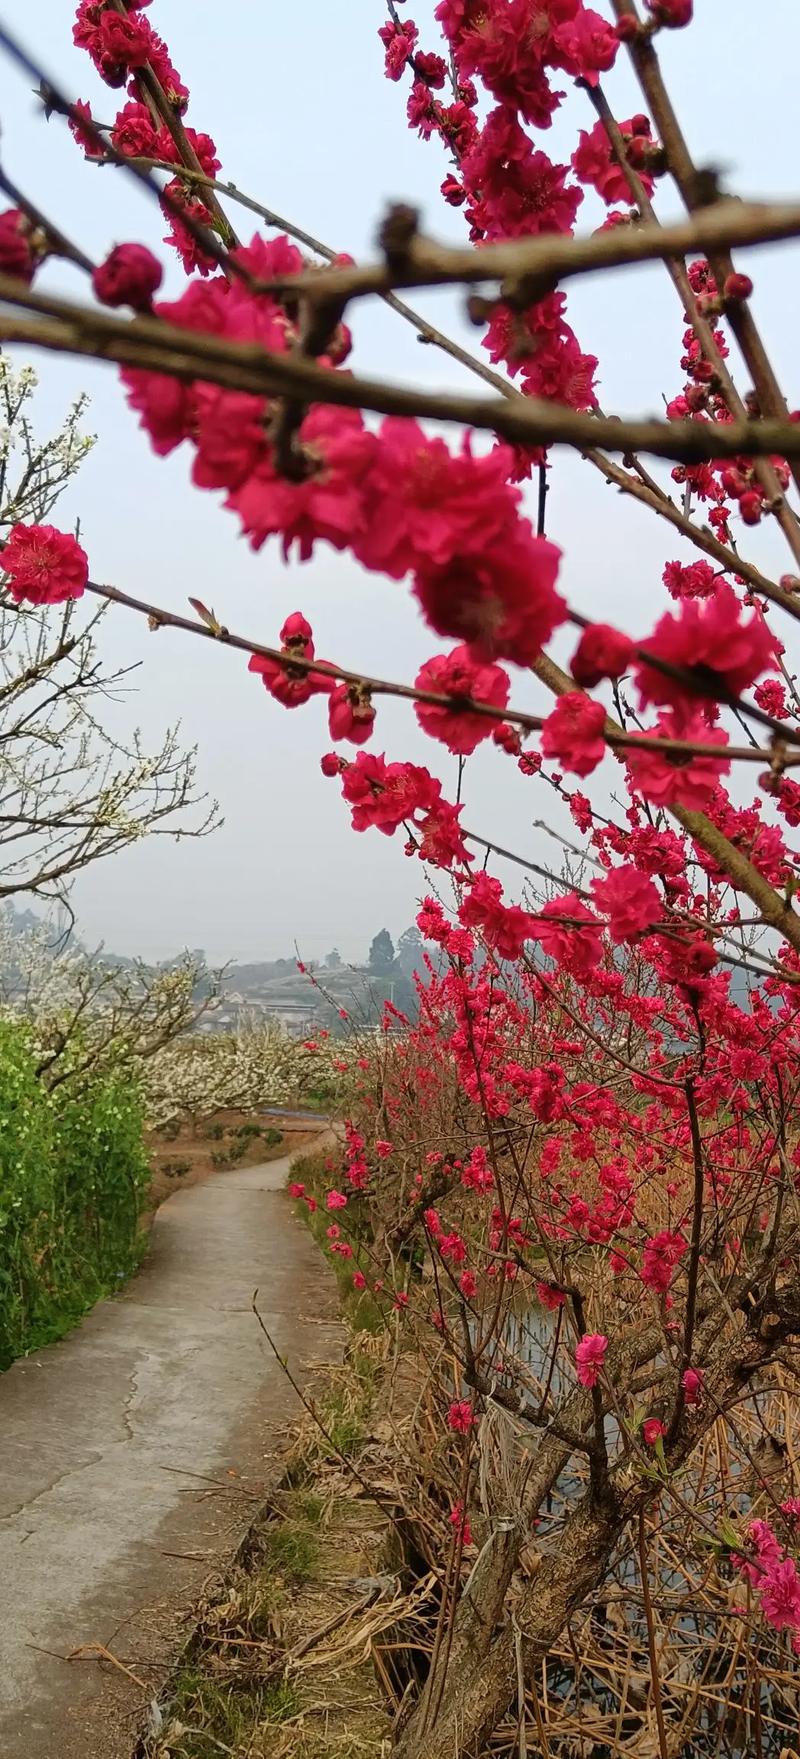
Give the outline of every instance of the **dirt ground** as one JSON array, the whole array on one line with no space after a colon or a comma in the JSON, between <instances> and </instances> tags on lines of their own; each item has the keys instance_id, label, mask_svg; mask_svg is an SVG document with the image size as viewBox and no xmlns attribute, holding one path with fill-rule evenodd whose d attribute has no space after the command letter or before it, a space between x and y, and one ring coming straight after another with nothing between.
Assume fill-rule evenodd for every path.
<instances>
[{"instance_id":1,"label":"dirt ground","mask_svg":"<svg viewBox=\"0 0 800 1759\"><path fill-rule=\"evenodd\" d=\"M203 1182L211 1175L235 1167L248 1167L272 1161L288 1153L295 1153L320 1135L303 1121L282 1117L274 1120L244 1112L220 1111L195 1125L183 1122L177 1132L150 1131L145 1138L153 1172L147 1208L150 1217L177 1189L187 1189Z\"/></svg>"}]
</instances>

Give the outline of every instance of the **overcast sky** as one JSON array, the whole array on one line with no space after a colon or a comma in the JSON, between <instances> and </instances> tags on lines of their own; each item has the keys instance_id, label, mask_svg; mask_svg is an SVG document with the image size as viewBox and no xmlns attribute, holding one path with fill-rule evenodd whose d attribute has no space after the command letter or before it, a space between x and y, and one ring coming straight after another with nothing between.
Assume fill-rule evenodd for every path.
<instances>
[{"instance_id":1,"label":"overcast sky","mask_svg":"<svg viewBox=\"0 0 800 1759\"><path fill-rule=\"evenodd\" d=\"M409 922L426 883L419 863L405 859L400 838L353 834L336 784L320 777L318 756L329 746L322 700L289 714L270 699L241 656L164 631L154 636L131 613L110 614L103 643L110 660L143 662L119 715L155 742L164 723L180 719L186 743L197 744L201 784L222 803L225 827L203 842L156 840L93 867L74 888L83 934L125 952L160 958L185 945L205 947L212 959L276 957L297 943L313 958L337 944L346 958L358 958L381 925L397 935ZM270 0L237 0L222 9L182 0L156 0L149 14L191 90L190 122L214 135L225 177L331 245L364 258L387 200L416 202L430 231L458 239L464 224L437 194L447 166L440 146L419 142L405 127L405 89L384 81L376 0L303 0L293 8ZM285 565L273 546L253 556L219 497L191 488L187 451L156 460L128 408L113 369L51 357L40 361L39 425L47 432L79 390L88 388L98 445L55 517L62 525L79 515L93 575L176 610L198 595L240 632L272 643L287 612L300 607L314 624L318 653L375 673L407 679L440 644L424 631L407 587L365 575L352 561L320 547L312 563ZM800 22L797 0L697 0L694 28L660 40L673 94L698 161L720 166L730 187L745 195L797 195L787 137L795 111ZM565 550L561 580L574 607L611 617L642 635L667 601L660 579L665 560L685 552L656 520L615 495L590 467L559 452L551 474L549 533ZM127 238L159 245L159 214L120 173L87 167L57 118L46 124L24 77L1 65L3 156L7 171L95 257ZM663 270L651 268L584 282L569 292L569 315L584 347L601 358L600 398L607 411L651 413L680 388L681 310ZM539 861L558 859L557 847L533 821L565 825L547 785L519 777L511 760L485 747L467 765L465 822L473 829ZM443 387L475 383L379 304L355 314L356 368ZM101 121L112 115L115 102L71 43L71 5L50 0L28 7L0 0L0 16L74 95L90 98ZM792 401L800 402L796 348L796 247L774 247L747 258L757 284L757 314ZM407 707L381 702L372 749L430 764L453 796L456 759L420 734ZM568 157L576 128L593 123L586 98L571 90L545 147ZM474 349L480 347L450 294L416 302ZM642 106L622 57L606 88L618 116ZM79 296L85 289L76 271L50 264L36 285ZM542 707L536 683L520 673L512 681L515 706ZM760 532L745 548L781 570L789 565ZM436 47L427 0L412 8L426 47ZM588 230L601 219L600 205L587 195L578 224ZM679 211L666 190L658 199L663 217ZM182 281L164 251L170 292ZM250 217L236 209L236 224L247 237ZM517 885L515 870L497 865L505 881Z\"/></svg>"}]
</instances>

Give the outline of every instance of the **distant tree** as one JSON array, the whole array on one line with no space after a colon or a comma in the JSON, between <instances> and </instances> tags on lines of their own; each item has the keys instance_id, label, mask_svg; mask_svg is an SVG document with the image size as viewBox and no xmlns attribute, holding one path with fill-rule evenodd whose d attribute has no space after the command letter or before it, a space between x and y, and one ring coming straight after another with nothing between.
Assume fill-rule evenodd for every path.
<instances>
[{"instance_id":1,"label":"distant tree","mask_svg":"<svg viewBox=\"0 0 800 1759\"><path fill-rule=\"evenodd\" d=\"M340 954L338 948L333 948L326 956L324 961L326 969L331 970L335 970L341 968L343 962Z\"/></svg>"},{"instance_id":2,"label":"distant tree","mask_svg":"<svg viewBox=\"0 0 800 1759\"><path fill-rule=\"evenodd\" d=\"M423 963L424 946L423 937L415 924L405 930L399 937L397 947L397 956L404 973L409 976L422 967Z\"/></svg>"},{"instance_id":3,"label":"distant tree","mask_svg":"<svg viewBox=\"0 0 800 1759\"><path fill-rule=\"evenodd\" d=\"M395 952L394 945L388 930L382 929L374 938L370 947L368 960L369 970L377 974L386 974L390 972L395 962Z\"/></svg>"}]
</instances>

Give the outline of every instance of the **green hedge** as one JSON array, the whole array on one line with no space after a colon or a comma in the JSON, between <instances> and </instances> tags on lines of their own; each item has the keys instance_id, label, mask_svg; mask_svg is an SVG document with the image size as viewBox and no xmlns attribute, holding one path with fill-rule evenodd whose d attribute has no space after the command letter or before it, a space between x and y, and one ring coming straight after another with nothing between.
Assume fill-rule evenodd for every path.
<instances>
[{"instance_id":1,"label":"green hedge","mask_svg":"<svg viewBox=\"0 0 800 1759\"><path fill-rule=\"evenodd\" d=\"M112 1291L135 1268L141 1253L140 1215L150 1171L143 1145L141 1106L129 1077L107 1075L75 1098L62 1086L49 1093L36 1075L36 1062L25 1027L0 1020L0 1370L17 1357L63 1335L99 1297Z\"/></svg>"}]
</instances>

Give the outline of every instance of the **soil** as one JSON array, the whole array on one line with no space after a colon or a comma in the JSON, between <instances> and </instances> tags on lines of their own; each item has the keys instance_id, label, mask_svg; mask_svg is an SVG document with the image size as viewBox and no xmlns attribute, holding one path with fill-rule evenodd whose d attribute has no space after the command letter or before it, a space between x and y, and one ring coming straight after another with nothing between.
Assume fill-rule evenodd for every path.
<instances>
[{"instance_id":1,"label":"soil","mask_svg":"<svg viewBox=\"0 0 800 1759\"><path fill-rule=\"evenodd\" d=\"M183 1123L175 1135L151 1130L145 1138L152 1169L152 1178L145 1214L150 1220L159 1206L177 1190L192 1188L217 1173L264 1164L297 1152L319 1138L319 1129L309 1128L306 1120L283 1116L274 1119L245 1112L222 1110L196 1124ZM261 1131L257 1136L249 1133L254 1125Z\"/></svg>"}]
</instances>

